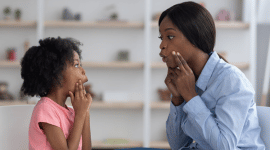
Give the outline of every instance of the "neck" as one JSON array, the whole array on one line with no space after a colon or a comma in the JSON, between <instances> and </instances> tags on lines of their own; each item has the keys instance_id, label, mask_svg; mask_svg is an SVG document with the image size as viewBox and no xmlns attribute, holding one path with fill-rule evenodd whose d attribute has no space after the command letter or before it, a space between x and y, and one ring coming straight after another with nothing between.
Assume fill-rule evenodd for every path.
<instances>
[{"instance_id":1,"label":"neck","mask_svg":"<svg viewBox=\"0 0 270 150\"><path fill-rule=\"evenodd\" d=\"M61 90L53 90L51 91L55 91L57 92L53 92L47 95L47 97L51 99L55 102L61 106L66 108L65 105L65 101L66 103L67 96L64 94L63 93Z\"/></svg>"},{"instance_id":2,"label":"neck","mask_svg":"<svg viewBox=\"0 0 270 150\"><path fill-rule=\"evenodd\" d=\"M195 76L196 81L197 81L203 69L209 58L209 55L201 50L196 48L194 49L196 49L194 55L193 53L191 60L187 62L189 66L192 70Z\"/></svg>"}]
</instances>

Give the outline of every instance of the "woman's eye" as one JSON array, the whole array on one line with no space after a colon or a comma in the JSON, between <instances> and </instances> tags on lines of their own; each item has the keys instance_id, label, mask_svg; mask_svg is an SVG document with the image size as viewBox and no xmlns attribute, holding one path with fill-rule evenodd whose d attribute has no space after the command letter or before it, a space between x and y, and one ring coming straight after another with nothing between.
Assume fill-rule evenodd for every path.
<instances>
[{"instance_id":1,"label":"woman's eye","mask_svg":"<svg viewBox=\"0 0 270 150\"><path fill-rule=\"evenodd\" d=\"M174 37L175 36L168 36L168 37L171 41Z\"/></svg>"},{"instance_id":2,"label":"woman's eye","mask_svg":"<svg viewBox=\"0 0 270 150\"><path fill-rule=\"evenodd\" d=\"M158 38L162 40L163 40L163 39L160 35Z\"/></svg>"},{"instance_id":3,"label":"woman's eye","mask_svg":"<svg viewBox=\"0 0 270 150\"><path fill-rule=\"evenodd\" d=\"M79 64L75 64L75 67L78 68L79 66Z\"/></svg>"}]
</instances>

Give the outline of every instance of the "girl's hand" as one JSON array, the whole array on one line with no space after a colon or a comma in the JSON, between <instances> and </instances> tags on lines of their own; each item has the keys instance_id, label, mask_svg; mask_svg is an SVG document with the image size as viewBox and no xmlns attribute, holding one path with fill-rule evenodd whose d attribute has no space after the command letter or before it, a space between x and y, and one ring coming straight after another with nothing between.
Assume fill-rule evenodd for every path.
<instances>
[{"instance_id":1,"label":"girl's hand","mask_svg":"<svg viewBox=\"0 0 270 150\"><path fill-rule=\"evenodd\" d=\"M70 90L69 94L71 98L71 102L75 112L75 116L77 114L81 115L84 114L89 111L92 101L92 98L90 94L85 92L85 88L84 88L81 80L79 80L79 83L76 83L75 88L75 96Z\"/></svg>"},{"instance_id":2,"label":"girl's hand","mask_svg":"<svg viewBox=\"0 0 270 150\"><path fill-rule=\"evenodd\" d=\"M172 53L179 68L174 70L176 74L176 76L174 76L173 80L176 86L178 92L184 99L187 102L194 97L198 95L197 94L195 90L195 77L192 70L191 69L183 58L179 52L177 52L177 56L174 50Z\"/></svg>"}]
</instances>

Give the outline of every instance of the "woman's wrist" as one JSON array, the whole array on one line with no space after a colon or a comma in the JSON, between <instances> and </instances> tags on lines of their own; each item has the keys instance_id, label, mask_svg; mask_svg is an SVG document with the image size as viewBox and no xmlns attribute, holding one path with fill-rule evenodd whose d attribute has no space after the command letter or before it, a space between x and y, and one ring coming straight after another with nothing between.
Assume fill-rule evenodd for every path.
<instances>
[{"instance_id":1,"label":"woman's wrist","mask_svg":"<svg viewBox=\"0 0 270 150\"><path fill-rule=\"evenodd\" d=\"M180 105L184 102L184 99L180 96L172 96L172 102L175 106L179 106Z\"/></svg>"}]
</instances>

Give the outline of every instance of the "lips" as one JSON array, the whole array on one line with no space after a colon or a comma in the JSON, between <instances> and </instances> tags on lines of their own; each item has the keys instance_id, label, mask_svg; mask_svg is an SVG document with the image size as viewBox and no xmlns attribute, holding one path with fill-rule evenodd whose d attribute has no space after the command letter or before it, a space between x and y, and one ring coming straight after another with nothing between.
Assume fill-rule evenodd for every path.
<instances>
[{"instance_id":1,"label":"lips","mask_svg":"<svg viewBox=\"0 0 270 150\"><path fill-rule=\"evenodd\" d=\"M165 64L167 60L165 57L164 58L163 56L162 60Z\"/></svg>"}]
</instances>

